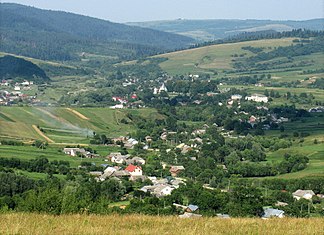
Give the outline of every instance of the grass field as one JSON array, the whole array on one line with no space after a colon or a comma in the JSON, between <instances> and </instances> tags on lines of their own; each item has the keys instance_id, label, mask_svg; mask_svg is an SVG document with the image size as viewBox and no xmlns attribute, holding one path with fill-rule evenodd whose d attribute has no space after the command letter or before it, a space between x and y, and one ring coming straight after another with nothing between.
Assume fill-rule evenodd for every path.
<instances>
[{"instance_id":1,"label":"grass field","mask_svg":"<svg viewBox=\"0 0 324 235\"><path fill-rule=\"evenodd\" d=\"M122 118L127 120L126 114L131 113L146 118L159 118L160 116L155 109L127 110L114 110L107 108L79 108L75 109L59 108L13 107L0 107L0 138L8 138L25 140L25 141L38 139L42 140L46 140L45 136L57 143L89 143L89 137L93 135L93 132L104 134L110 137L115 137L136 131L133 123L125 124L121 122ZM42 136L32 125L40 126L38 127L44 131Z\"/></svg>"},{"instance_id":2,"label":"grass field","mask_svg":"<svg viewBox=\"0 0 324 235\"><path fill-rule=\"evenodd\" d=\"M260 40L254 41L244 42L215 45L203 47L187 50L174 52L157 56L158 57L168 58L168 60L160 64L161 68L167 72L173 75L178 74L183 74L194 73L194 74L206 72L216 69L217 70L229 70L233 69L232 64L232 55L236 54L240 55L246 53L246 58L254 54L250 52L241 48L247 46L259 47L272 48L280 46L287 46L292 44L293 38L285 38L283 39Z\"/></svg>"},{"instance_id":3,"label":"grass field","mask_svg":"<svg viewBox=\"0 0 324 235\"><path fill-rule=\"evenodd\" d=\"M272 162L278 162L283 160L285 152L286 153L295 153L302 154L308 157L309 159L309 163L306 169L297 172L286 174L275 176L275 178L300 178L308 176L324 176L324 142L320 143L322 144L313 144L298 146L298 144L296 144L292 147L287 149L281 149L275 152L271 152L267 157L267 161ZM266 177L269 178L274 178L272 177Z\"/></svg>"},{"instance_id":4,"label":"grass field","mask_svg":"<svg viewBox=\"0 0 324 235\"><path fill-rule=\"evenodd\" d=\"M73 168L79 166L82 161L92 162L96 163L101 164L105 163L104 160L109 153L118 151L119 147L101 146L91 146L92 149L96 150L99 155L104 158L83 159L76 157L72 157L63 153L62 151L65 146L64 145L60 146L56 145L50 145L45 149L40 149L33 146L14 146L0 145L0 157L13 158L17 158L21 159L26 160L34 159L38 157L45 157L51 161L57 160L58 161L62 160L64 161L68 161Z\"/></svg>"},{"instance_id":5,"label":"grass field","mask_svg":"<svg viewBox=\"0 0 324 235\"><path fill-rule=\"evenodd\" d=\"M324 232L324 220L320 218L305 219L293 218L273 219L267 220L247 218L220 219L216 218L182 219L172 216L163 217L138 215L127 215L123 216L117 215L109 215L105 216L93 215L69 215L55 216L40 214L12 213L0 214L0 234L35 234L33 235L44 234L110 234L119 235L136 234L180 234L192 235L223 234L231 234L235 235L240 234L277 234L294 235L301 234L306 235L310 234L315 235L322 235Z\"/></svg>"}]
</instances>

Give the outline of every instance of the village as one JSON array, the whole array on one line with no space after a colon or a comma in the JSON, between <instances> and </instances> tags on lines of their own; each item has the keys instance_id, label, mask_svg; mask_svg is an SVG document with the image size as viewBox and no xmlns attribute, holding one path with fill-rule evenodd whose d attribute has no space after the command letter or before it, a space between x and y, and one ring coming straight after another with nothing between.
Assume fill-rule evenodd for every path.
<instances>
[{"instance_id":1,"label":"village","mask_svg":"<svg viewBox=\"0 0 324 235\"><path fill-rule=\"evenodd\" d=\"M186 185L187 178L179 177L179 173L185 170L184 166L180 165L169 165L165 163L162 163L163 170L167 170L170 174L165 177L159 177L146 175L143 171L143 167L146 163L145 159L128 154L124 155L119 152L112 152L105 158L107 163L101 165L104 169L101 171L90 171L89 175L95 178L96 181L101 182L110 179L115 180L120 183L122 179L135 182L137 181L149 183L138 190L153 197L160 198L171 195L172 191L177 189L182 185ZM283 209L277 209L270 206L263 206L263 214L262 219L267 219L275 217L280 218L285 218L285 213L284 208L289 205L289 203L277 201L274 206ZM180 211L179 218L198 218L202 216L199 212L199 206L191 204L185 205L174 203L172 205ZM324 200L324 194L316 194L311 190L304 190L298 189L290 195L296 200L304 199L307 200L311 203L314 196L320 199ZM89 152L86 151L82 148L64 148L64 153L74 157L80 156L91 157ZM227 214L217 213L217 217L225 219L232 218ZM208 190L217 190L208 184L204 184L204 188ZM225 189L220 191L226 194L230 190ZM225 171L227 166L223 165L223 167ZM126 196L125 199L130 200Z\"/></svg>"},{"instance_id":2,"label":"village","mask_svg":"<svg viewBox=\"0 0 324 235\"><path fill-rule=\"evenodd\" d=\"M19 83L9 79L5 79L1 81L0 86L0 105L9 106L15 104L19 102L23 102L27 104L36 104L40 102L41 101L37 99L37 96L34 92L33 96L31 90L35 90L36 84L35 86L33 81L24 80L23 82Z\"/></svg>"}]
</instances>

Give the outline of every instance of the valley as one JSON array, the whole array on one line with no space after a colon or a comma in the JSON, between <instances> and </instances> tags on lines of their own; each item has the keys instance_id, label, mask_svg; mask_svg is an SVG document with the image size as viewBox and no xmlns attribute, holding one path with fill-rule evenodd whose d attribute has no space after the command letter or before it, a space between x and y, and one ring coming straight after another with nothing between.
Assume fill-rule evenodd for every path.
<instances>
[{"instance_id":1,"label":"valley","mask_svg":"<svg viewBox=\"0 0 324 235\"><path fill-rule=\"evenodd\" d=\"M320 229L324 203L324 33L319 27L323 19L304 21L265 21L202 20L198 22L185 20L122 24L61 11L50 11L16 4L0 3L5 20L0 26L3 41L0 48L0 218L15 225L16 231L0 223L0 233L24 233L21 226L29 226L28 233L40 233L32 217L53 221L42 228L52 233L63 232L54 225L61 219L68 221L65 228L70 233L86 232L89 225L101 228L102 220L116 221L111 231L119 224L124 228L121 233L130 233L129 228L137 227L143 235L152 232L139 226L143 223L158 233L165 233L174 220L176 233L209 234L218 226L222 234L229 226L232 234L265 233L258 225L274 234L283 231L294 234L301 229L307 234L315 230L308 225L314 222ZM182 218L198 218L184 231L179 228L188 225ZM81 228L76 228L71 221L81 222ZM15 223L20 217L24 218L21 225ZM214 25L220 23L224 26L221 30Z\"/></svg>"}]
</instances>

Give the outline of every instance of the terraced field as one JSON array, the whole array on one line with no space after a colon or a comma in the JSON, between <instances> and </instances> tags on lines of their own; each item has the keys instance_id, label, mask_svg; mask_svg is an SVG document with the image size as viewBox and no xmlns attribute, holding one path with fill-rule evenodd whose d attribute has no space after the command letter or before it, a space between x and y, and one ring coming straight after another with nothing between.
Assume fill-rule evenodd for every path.
<instances>
[{"instance_id":1,"label":"terraced field","mask_svg":"<svg viewBox=\"0 0 324 235\"><path fill-rule=\"evenodd\" d=\"M89 139L93 134L93 132L104 134L110 137L115 137L135 131L135 126L126 116L127 113L133 113L142 117L151 118L157 117L158 113L154 109L132 110L114 110L107 108L81 108L75 109L61 108L11 107L0 107L0 138L18 139L25 141L38 139L45 140L51 139L56 143L89 143ZM121 122L122 119L128 120L128 125ZM33 125L42 131L41 135L37 130L37 128L33 128Z\"/></svg>"}]
</instances>

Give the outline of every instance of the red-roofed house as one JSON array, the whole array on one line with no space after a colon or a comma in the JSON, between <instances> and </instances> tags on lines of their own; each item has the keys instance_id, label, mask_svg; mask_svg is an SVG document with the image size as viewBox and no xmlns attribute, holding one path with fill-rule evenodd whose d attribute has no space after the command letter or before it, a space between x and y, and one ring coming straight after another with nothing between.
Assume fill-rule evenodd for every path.
<instances>
[{"instance_id":1,"label":"red-roofed house","mask_svg":"<svg viewBox=\"0 0 324 235\"><path fill-rule=\"evenodd\" d=\"M130 164L125 170L129 172L131 176L142 176L143 172L142 173L142 168L139 166L137 166Z\"/></svg>"}]
</instances>

